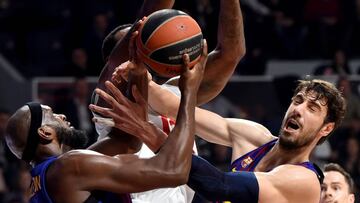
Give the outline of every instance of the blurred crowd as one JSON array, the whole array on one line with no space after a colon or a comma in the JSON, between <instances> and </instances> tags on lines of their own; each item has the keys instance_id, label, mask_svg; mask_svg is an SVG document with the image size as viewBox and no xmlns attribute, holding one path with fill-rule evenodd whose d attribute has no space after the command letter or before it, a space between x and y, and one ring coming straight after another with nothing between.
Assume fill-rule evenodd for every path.
<instances>
[{"instance_id":1,"label":"blurred crowd","mask_svg":"<svg viewBox=\"0 0 360 203\"><path fill-rule=\"evenodd\" d=\"M348 75L352 74L349 69L348 59L360 57L360 31L360 0L240 0L243 11L247 53L240 63L235 74L244 75L264 75L267 61L271 59L328 59L332 62L314 68L313 75L339 75L338 85L343 91L348 103L348 108L345 120L340 128L331 135L330 139L314 152L313 159L321 165L330 162L340 163L354 178L357 188L360 189L360 100L357 87L349 80ZM69 92L57 94L65 96L54 107L55 112L63 112L74 126L87 131L93 143L96 139L90 113L87 108L91 92L85 76L98 76L104 64L101 54L102 40L112 29L121 24L132 23L136 20L135 14L144 0L121 1L123 0L0 0L0 53L22 74L29 79L36 76L68 76L77 78ZM5 147L0 147L0 202L11 203L26 202L28 184L30 179L26 165L16 160ZM250 119L262 123L271 130L273 134L277 134L283 112L278 115L268 115L265 106L244 107L233 103L224 96L220 96L203 107L214 111L225 117L237 117ZM219 0L177 0L174 8L187 12L199 23L211 50L216 46L217 20ZM228 170L231 152L229 148L210 144L198 139L200 154L223 170ZM11 112L0 108L0 145L6 146L3 140L4 128Z\"/></svg>"},{"instance_id":2,"label":"blurred crowd","mask_svg":"<svg viewBox=\"0 0 360 203\"><path fill-rule=\"evenodd\" d=\"M27 77L38 76L71 76L83 74L97 76L101 69L103 62L100 52L102 41L106 34L119 24L131 23L135 22L136 12L142 4L142 0L125 1L111 0L79 0L75 1L65 0L35 0L31 1L21 0L0 0L0 52L22 73ZM267 59L282 59L329 59L342 56L351 58L360 56L359 40L360 28L360 0L240 0L242 4L246 36L247 54L239 66L237 73L245 75L264 74ZM218 8L219 0L195 0L193 1L176 1L175 8L185 11L195 18L200 25L212 49L216 44L216 36Z\"/></svg>"}]
</instances>

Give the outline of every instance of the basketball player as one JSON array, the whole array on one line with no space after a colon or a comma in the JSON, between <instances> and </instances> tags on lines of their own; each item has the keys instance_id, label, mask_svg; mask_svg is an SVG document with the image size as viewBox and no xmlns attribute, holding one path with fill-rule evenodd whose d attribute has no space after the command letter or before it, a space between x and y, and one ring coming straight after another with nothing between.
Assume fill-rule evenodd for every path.
<instances>
[{"instance_id":1,"label":"basketball player","mask_svg":"<svg viewBox=\"0 0 360 203\"><path fill-rule=\"evenodd\" d=\"M32 179L31 187L33 192L30 202L37 202L42 203L49 202L104 202L131 202L128 195L124 195L120 198L110 193L103 193L99 191L106 191L119 194L130 192L137 192L160 187L172 187L183 184L187 181L191 163L192 144L194 140L194 111L196 103L196 94L199 87L207 57L207 47L205 42L203 52L199 62L190 71L188 55L184 55L184 61L183 72L180 79L179 86L182 94L178 121L166 142L155 157L147 159L142 159L132 155L107 156L90 150L72 150L64 153L63 146L75 147L73 143L74 138L83 137L78 131L72 128L64 115L54 114L51 108L37 103L29 103L18 110L10 118L7 126L5 138L8 146L18 158L32 164L33 168L31 171ZM116 101L103 91L97 88L96 92L113 107L110 112L114 117L115 127L122 126L120 121L123 109ZM134 87L133 95L136 102L144 107L142 114L146 114L146 104ZM110 82L104 83L116 99L121 99L118 89ZM101 113L104 108L91 105L90 109ZM135 66L145 66L132 61Z\"/></svg>"},{"instance_id":2,"label":"basketball player","mask_svg":"<svg viewBox=\"0 0 360 203\"><path fill-rule=\"evenodd\" d=\"M204 103L212 99L221 91L232 74L237 64L245 53L245 44L243 31L242 16L239 1L235 0L220 0L220 8L218 32L218 43L216 48L210 53L203 80L198 93L198 104ZM95 125L100 138L97 143L90 147L92 149L110 155L122 153L134 153L141 149L137 154L141 157L148 157L155 156L153 152L159 150L151 146L139 145L140 142L131 136L115 136L121 132L116 128L111 128L98 122ZM107 64L100 75L98 87L103 89L104 81L111 79L116 66L123 62L128 55L128 51L126 42L131 25L122 25L113 30L105 39L103 45L103 57ZM194 192L188 191L185 186L177 188L172 188L156 190L138 194L132 194L133 202L169 202L174 203L179 202L191 202ZM174 120L156 114L150 113L148 116L151 121L168 134L174 126ZM149 14L148 10L154 10L164 8L171 8L174 1L159 0L150 7L151 1L144 1L148 5L142 7L147 9L142 9L140 16ZM125 92L126 83L123 79L118 88ZM102 106L107 106L100 100L93 103ZM162 87L170 88L174 91L179 91L169 85L165 84ZM176 79L171 82L176 84ZM196 153L196 147L194 147L194 153ZM143 90L142 95L146 96ZM94 115L100 119L99 115ZM122 67L127 64L123 63ZM122 69L117 70L122 72Z\"/></svg>"},{"instance_id":3,"label":"basketball player","mask_svg":"<svg viewBox=\"0 0 360 203\"><path fill-rule=\"evenodd\" d=\"M192 167L188 184L194 190L210 200L229 200L235 202L245 202L249 203L256 202L305 202L316 202L320 202L320 184L322 177L322 172L309 161L310 154L314 148L325 140L328 136L342 121L346 105L343 97L333 84L322 80L300 81L295 91L282 123L281 130L278 137L273 136L263 125L250 121L241 119L223 118L211 112L196 108L196 134L211 142L228 146L233 148L232 163L233 173L224 173L219 171L204 160L193 155ZM156 111L171 117L175 116L174 110L177 109L177 97L163 88L155 88L156 91L152 91L153 87L149 86L150 104ZM124 126L129 125L133 126L129 120L124 120ZM154 100L158 100L158 104L154 105ZM147 134L143 131L141 135Z\"/></svg>"},{"instance_id":4,"label":"basketball player","mask_svg":"<svg viewBox=\"0 0 360 203\"><path fill-rule=\"evenodd\" d=\"M355 201L354 182L350 174L345 171L339 164L331 163L324 166L324 181L321 188L322 193L321 194L321 199L320 203L354 203Z\"/></svg>"}]
</instances>

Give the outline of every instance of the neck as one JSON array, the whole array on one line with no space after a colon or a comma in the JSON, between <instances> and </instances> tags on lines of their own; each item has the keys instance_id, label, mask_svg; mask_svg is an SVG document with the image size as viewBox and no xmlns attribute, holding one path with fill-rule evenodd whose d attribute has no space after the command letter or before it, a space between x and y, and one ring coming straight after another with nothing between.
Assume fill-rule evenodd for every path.
<instances>
[{"instance_id":1,"label":"neck","mask_svg":"<svg viewBox=\"0 0 360 203\"><path fill-rule=\"evenodd\" d=\"M32 166L39 164L48 158L52 156L58 156L62 154L62 152L60 148L59 147L49 146L38 146L37 151L36 149L35 157L31 163Z\"/></svg>"},{"instance_id":2,"label":"neck","mask_svg":"<svg viewBox=\"0 0 360 203\"><path fill-rule=\"evenodd\" d=\"M269 151L260 163L258 167L257 167L259 171L267 171L272 169L280 165L289 164L294 164L303 163L301 162L309 161L310 153L311 153L310 146L308 145L301 148L295 149L287 149L281 146L279 142L280 141L277 141L273 148Z\"/></svg>"}]
</instances>

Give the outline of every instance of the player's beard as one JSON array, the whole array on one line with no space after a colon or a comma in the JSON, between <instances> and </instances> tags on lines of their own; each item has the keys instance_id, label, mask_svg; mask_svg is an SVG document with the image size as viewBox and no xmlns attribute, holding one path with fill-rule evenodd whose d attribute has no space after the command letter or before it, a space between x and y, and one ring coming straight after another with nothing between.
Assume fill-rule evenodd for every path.
<instances>
[{"instance_id":1,"label":"player's beard","mask_svg":"<svg viewBox=\"0 0 360 203\"><path fill-rule=\"evenodd\" d=\"M281 147L287 150L294 150L299 149L310 144L313 140L315 137L315 135L318 131L311 133L304 132L300 134L294 135L296 136L288 134L289 133L282 130L281 129L279 136L279 143Z\"/></svg>"},{"instance_id":2,"label":"player's beard","mask_svg":"<svg viewBox=\"0 0 360 203\"><path fill-rule=\"evenodd\" d=\"M66 145L72 149L83 149L87 146L88 142L88 137L85 131L79 130L73 129L75 128L56 127L55 130L57 134L59 140L61 144Z\"/></svg>"}]
</instances>

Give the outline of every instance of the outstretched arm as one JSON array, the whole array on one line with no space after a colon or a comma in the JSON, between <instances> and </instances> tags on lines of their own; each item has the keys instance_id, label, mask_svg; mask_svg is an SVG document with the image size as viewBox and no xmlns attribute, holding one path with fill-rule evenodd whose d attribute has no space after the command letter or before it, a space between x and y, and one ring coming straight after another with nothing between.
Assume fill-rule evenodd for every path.
<instances>
[{"instance_id":1,"label":"outstretched arm","mask_svg":"<svg viewBox=\"0 0 360 203\"><path fill-rule=\"evenodd\" d=\"M267 173L259 172L227 172L227 173L220 171L205 160L196 156L192 156L192 165L189 177L188 185L196 192L205 198L211 201L220 201L243 202L251 203L264 202L281 202L302 203L306 198L306 202L319 202L320 196L320 186L316 175L311 171L302 166L288 165L283 165L278 167Z\"/></svg>"},{"instance_id":2,"label":"outstretched arm","mask_svg":"<svg viewBox=\"0 0 360 203\"><path fill-rule=\"evenodd\" d=\"M158 187L166 187L179 185L186 182L189 174L191 163L192 145L194 141L194 111L196 103L196 93L198 89L204 69L204 64L206 63L207 51L205 42L204 51L199 63L195 65L193 69L186 67L181 77L179 85L182 94L179 111L177 118L177 123L157 155L149 159L141 159L131 155L119 155L116 159L104 156L101 161L100 158L84 159L83 163L78 164L77 170L82 171L76 175L85 174L94 177L84 183L80 183L82 188L86 187L86 190L105 189L118 193L125 192L129 192L142 191ZM126 124L124 125L121 115L128 109L122 105L126 99L116 88L107 82L107 86L110 90L114 97L98 89L96 90L102 98L111 104L112 109L108 109L101 107L91 105L92 110L105 116L112 117L115 123L115 127L120 128L125 131L131 131ZM186 54L185 60L185 64L189 64L189 58Z\"/></svg>"},{"instance_id":3,"label":"outstretched arm","mask_svg":"<svg viewBox=\"0 0 360 203\"><path fill-rule=\"evenodd\" d=\"M197 107L195 111L196 133L199 136L209 142L228 146L233 148L233 160L244 154L244 153L253 149L275 138L265 127L260 124L244 119L224 118L210 111L202 109ZM159 113L159 114L167 116L170 118L175 119L177 115L177 111L179 103L179 98L174 94L168 90L154 83L149 83L149 103L151 108Z\"/></svg>"}]
</instances>

